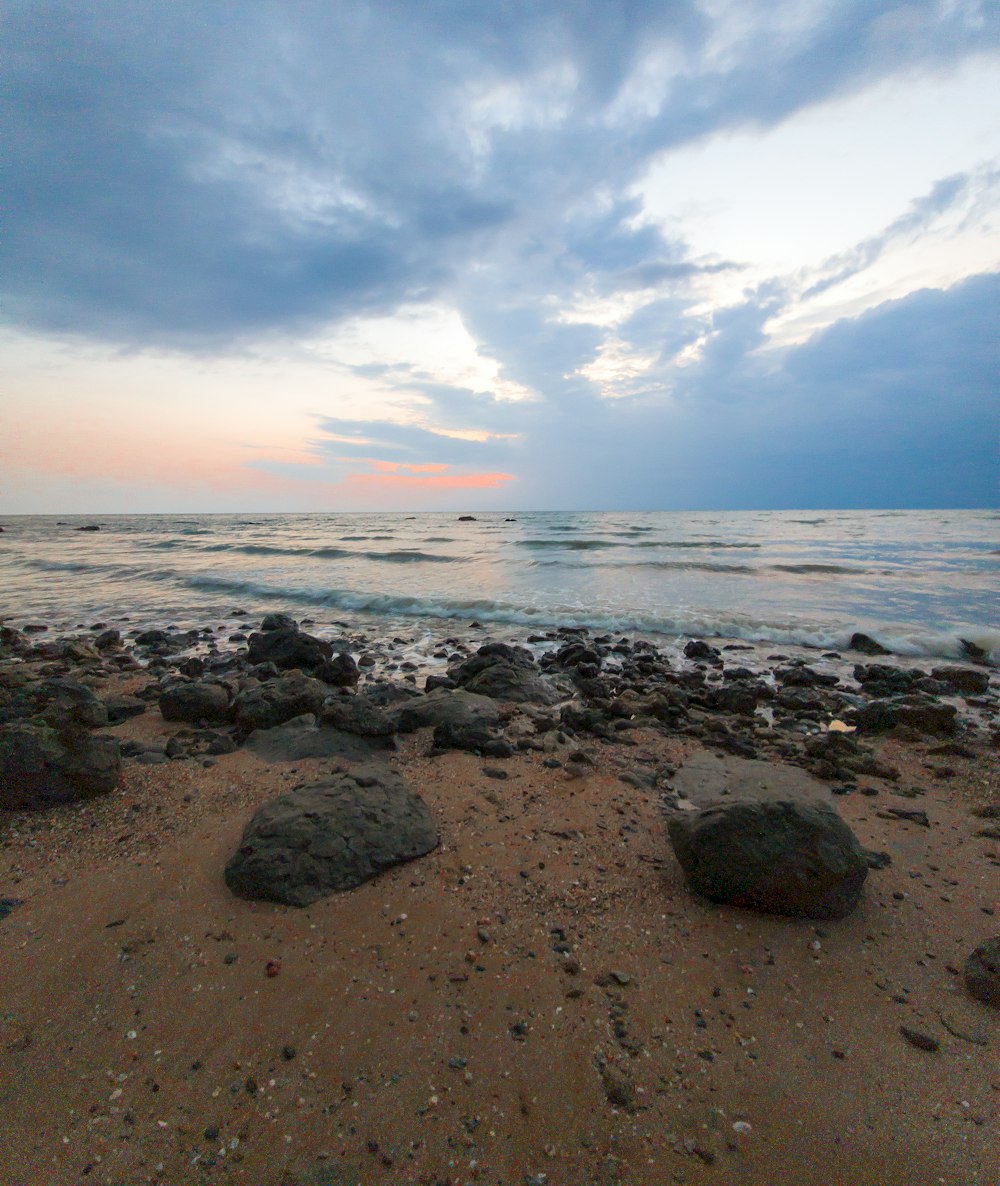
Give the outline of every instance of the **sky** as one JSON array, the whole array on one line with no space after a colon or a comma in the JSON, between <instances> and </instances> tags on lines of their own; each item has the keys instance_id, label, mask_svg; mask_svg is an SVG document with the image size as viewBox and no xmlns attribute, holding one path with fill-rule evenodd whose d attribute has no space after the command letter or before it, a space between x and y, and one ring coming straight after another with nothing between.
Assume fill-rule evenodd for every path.
<instances>
[{"instance_id":1,"label":"sky","mask_svg":"<svg viewBox=\"0 0 1000 1186\"><path fill-rule=\"evenodd\" d=\"M976 507L997 506L1000 316L1000 5L981 0L462 0L9 0L2 46L5 230L0 267L0 513L263 511Z\"/></svg>"}]
</instances>

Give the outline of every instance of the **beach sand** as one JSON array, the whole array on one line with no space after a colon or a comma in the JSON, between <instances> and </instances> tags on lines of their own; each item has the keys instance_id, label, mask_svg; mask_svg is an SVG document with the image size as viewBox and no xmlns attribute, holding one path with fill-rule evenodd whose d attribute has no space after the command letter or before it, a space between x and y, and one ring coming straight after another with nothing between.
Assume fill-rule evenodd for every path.
<instances>
[{"instance_id":1,"label":"beach sand","mask_svg":"<svg viewBox=\"0 0 1000 1186\"><path fill-rule=\"evenodd\" d=\"M23 900L0 924L0 1097L4 1118L0 1180L6 1186L141 1182L324 1186L358 1183L737 1184L995 1186L1000 1179L1000 1014L965 993L961 964L975 946L998 931L999 845L972 810L1000 802L997 754L980 738L971 757L930 755L932 740L887 738L872 747L902 773L898 782L862 776L858 792L834 800L864 846L891 854L891 867L870 872L859 909L838 922L766 916L693 897L668 844L659 791L632 784L704 752L697 737L638 727L616 740L576 739L590 761L550 768L545 752L520 752L500 762L458 752L429 756L430 730L403 737L394 762L432 809L442 843L429 855L304 909L240 900L227 890L222 871L256 805L337 766L331 759L267 763L244 748L206 764L190 758L151 767L127 763L120 788L97 800L47 811L0 813L0 894ZM161 741L177 731L153 708L112 730L117 737ZM926 810L931 826L879 816L889 806ZM913 1046L900 1026L934 1038L936 1051ZM118 681L125 691L146 679L134 674ZM919 784L919 802L899 793Z\"/></svg>"}]
</instances>

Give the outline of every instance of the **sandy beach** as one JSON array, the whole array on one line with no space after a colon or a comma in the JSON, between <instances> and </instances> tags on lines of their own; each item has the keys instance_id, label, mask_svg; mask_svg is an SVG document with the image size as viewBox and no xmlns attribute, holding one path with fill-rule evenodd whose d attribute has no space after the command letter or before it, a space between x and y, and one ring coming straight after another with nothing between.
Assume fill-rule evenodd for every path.
<instances>
[{"instance_id":1,"label":"sandy beach","mask_svg":"<svg viewBox=\"0 0 1000 1186\"><path fill-rule=\"evenodd\" d=\"M691 893L666 835L664 801L688 772L741 760L719 749L693 713L677 728L640 718L605 736L582 733L532 745L537 726L524 704L500 704L503 735L521 743L504 759L433 750L429 727L401 735L389 759L430 808L441 842L432 853L303 909L235 897L222 873L258 805L351 763L342 758L266 758L248 748L146 763L128 758L115 791L80 803L0 813L0 894L9 912L0 922L0 1092L6 1116L0 1179L11 1186L75 1183L235 1183L312 1186L354 1183L629 1184L689 1183L995 1186L1000 1174L1000 1014L965 991L961 968L971 949L997 933L1000 777L990 721L997 686L974 709L959 701L959 734L948 742L901 727L863 740L890 778L863 774L833 802L865 848L889 854L891 865L870 871L858 909L840 921L782 917L712 903ZM186 730L164 720L149 692L147 710L99 731L148 754ZM96 662L82 671L98 696L133 695L155 684L149 669ZM775 730L757 714L758 762L777 763ZM25 654L4 668L81 670ZM789 766L829 799L832 786ZM891 813L922 810L928 824Z\"/></svg>"}]
</instances>

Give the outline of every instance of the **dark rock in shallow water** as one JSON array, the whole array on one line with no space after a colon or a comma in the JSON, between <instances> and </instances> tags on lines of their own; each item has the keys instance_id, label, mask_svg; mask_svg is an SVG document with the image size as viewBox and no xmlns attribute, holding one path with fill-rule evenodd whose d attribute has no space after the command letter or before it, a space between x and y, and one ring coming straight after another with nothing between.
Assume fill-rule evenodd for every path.
<instances>
[{"instance_id":1,"label":"dark rock in shallow water","mask_svg":"<svg viewBox=\"0 0 1000 1186\"><path fill-rule=\"evenodd\" d=\"M350 654L341 651L315 669L315 675L325 683L335 687L353 687L358 684L360 676L358 665Z\"/></svg>"},{"instance_id":2,"label":"dark rock in shallow water","mask_svg":"<svg viewBox=\"0 0 1000 1186\"><path fill-rule=\"evenodd\" d=\"M226 866L225 877L230 890L242 897L306 906L331 893L353 888L388 868L431 852L438 844L438 834L426 804L395 771L379 766L367 766L300 788L259 808L244 833L239 849Z\"/></svg>"},{"instance_id":3,"label":"dark rock in shallow water","mask_svg":"<svg viewBox=\"0 0 1000 1186\"><path fill-rule=\"evenodd\" d=\"M499 643L491 643L479 648L476 654L463 662L458 668L450 673L460 688L499 700L526 703L553 704L565 697L541 677L531 652L525 648Z\"/></svg>"},{"instance_id":4,"label":"dark rock in shallow water","mask_svg":"<svg viewBox=\"0 0 1000 1186\"><path fill-rule=\"evenodd\" d=\"M689 764L673 782L679 793L692 795L694 809L674 811L666 821L671 843L692 889L713 900L766 912L820 918L840 918L851 912L858 902L868 870L866 852L814 781L786 768L732 758L719 760L703 757Z\"/></svg>"},{"instance_id":5,"label":"dark rock in shallow water","mask_svg":"<svg viewBox=\"0 0 1000 1186\"><path fill-rule=\"evenodd\" d=\"M295 628L278 628L250 635L248 646L249 659L253 664L272 663L279 668L302 668L308 670L319 667L332 657L333 649L329 643Z\"/></svg>"},{"instance_id":6,"label":"dark rock in shallow water","mask_svg":"<svg viewBox=\"0 0 1000 1186\"><path fill-rule=\"evenodd\" d=\"M272 613L265 616L261 623L260 630L265 632L282 629L288 629L295 630L299 627L295 619L284 613Z\"/></svg>"},{"instance_id":7,"label":"dark rock in shallow water","mask_svg":"<svg viewBox=\"0 0 1000 1186\"><path fill-rule=\"evenodd\" d=\"M0 726L0 807L38 809L91 797L114 789L121 776L121 751L116 739L91 735L83 730L68 734L61 734L48 725L28 722L16 722Z\"/></svg>"},{"instance_id":8,"label":"dark rock in shallow water","mask_svg":"<svg viewBox=\"0 0 1000 1186\"><path fill-rule=\"evenodd\" d=\"M856 631L852 636L848 644L849 649L873 656L890 654L890 651L868 635Z\"/></svg>"},{"instance_id":9,"label":"dark rock in shallow water","mask_svg":"<svg viewBox=\"0 0 1000 1186\"><path fill-rule=\"evenodd\" d=\"M932 669L931 678L945 684L949 693L979 695L989 691L989 674L984 671L955 666L943 666Z\"/></svg>"},{"instance_id":10,"label":"dark rock in shallow water","mask_svg":"<svg viewBox=\"0 0 1000 1186\"><path fill-rule=\"evenodd\" d=\"M861 733L876 733L888 731L898 726L905 726L925 734L949 736L957 732L957 710L953 705L911 697L906 700L896 701L876 700L848 715Z\"/></svg>"},{"instance_id":11,"label":"dark rock in shallow water","mask_svg":"<svg viewBox=\"0 0 1000 1186\"><path fill-rule=\"evenodd\" d=\"M139 633L135 638L135 643L140 646L150 646L170 642L170 636L166 631L159 629L151 629Z\"/></svg>"},{"instance_id":12,"label":"dark rock in shallow water","mask_svg":"<svg viewBox=\"0 0 1000 1186\"><path fill-rule=\"evenodd\" d=\"M684 656L693 661L705 660L712 661L721 659L721 652L700 639L692 639L684 646Z\"/></svg>"},{"instance_id":13,"label":"dark rock in shallow water","mask_svg":"<svg viewBox=\"0 0 1000 1186\"><path fill-rule=\"evenodd\" d=\"M965 984L968 992L976 999L986 1004L1000 1008L1000 936L996 936L979 945L968 957L963 968Z\"/></svg>"},{"instance_id":14,"label":"dark rock in shallow water","mask_svg":"<svg viewBox=\"0 0 1000 1186\"><path fill-rule=\"evenodd\" d=\"M159 709L165 721L196 723L203 720L207 723L223 723L229 720L231 713L230 697L227 689L220 684L209 682L177 683L162 690L159 699Z\"/></svg>"},{"instance_id":15,"label":"dark rock in shallow water","mask_svg":"<svg viewBox=\"0 0 1000 1186\"><path fill-rule=\"evenodd\" d=\"M239 731L244 734L259 729L271 729L305 713L318 713L330 691L326 685L308 676L297 674L290 674L240 692L233 701L233 719Z\"/></svg>"}]
</instances>

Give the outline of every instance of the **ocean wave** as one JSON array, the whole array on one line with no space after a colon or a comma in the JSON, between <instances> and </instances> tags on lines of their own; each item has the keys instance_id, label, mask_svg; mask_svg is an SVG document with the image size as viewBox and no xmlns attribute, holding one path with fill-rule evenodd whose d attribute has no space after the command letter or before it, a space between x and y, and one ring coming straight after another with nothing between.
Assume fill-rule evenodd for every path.
<instances>
[{"instance_id":1,"label":"ocean wave","mask_svg":"<svg viewBox=\"0 0 1000 1186\"><path fill-rule=\"evenodd\" d=\"M553 539L528 539L516 541L516 546L534 549L551 548L562 548L572 550L592 550L622 546L610 540L601 540L571 539L567 540Z\"/></svg>"},{"instance_id":2,"label":"ocean wave","mask_svg":"<svg viewBox=\"0 0 1000 1186\"><path fill-rule=\"evenodd\" d=\"M800 564L775 564L767 566L770 570L798 574L848 574L863 575L871 572L872 570L864 568L822 563L802 563ZM891 574L891 569L878 570L884 575Z\"/></svg>"}]
</instances>

